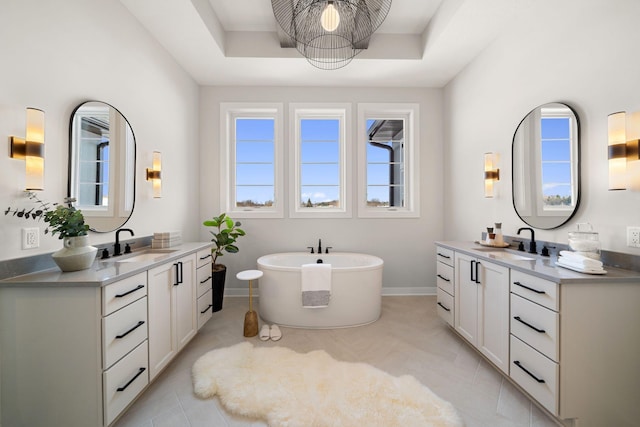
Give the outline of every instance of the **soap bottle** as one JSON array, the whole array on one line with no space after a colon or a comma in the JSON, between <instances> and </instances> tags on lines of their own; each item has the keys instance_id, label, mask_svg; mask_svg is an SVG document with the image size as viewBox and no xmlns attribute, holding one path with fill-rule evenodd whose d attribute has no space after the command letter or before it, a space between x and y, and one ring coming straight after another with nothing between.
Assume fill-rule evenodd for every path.
<instances>
[{"instance_id":1,"label":"soap bottle","mask_svg":"<svg viewBox=\"0 0 640 427\"><path fill-rule=\"evenodd\" d=\"M502 232L501 227L502 223L495 223L494 231L495 235L494 244L497 246L504 246L504 241Z\"/></svg>"},{"instance_id":2,"label":"soap bottle","mask_svg":"<svg viewBox=\"0 0 640 427\"><path fill-rule=\"evenodd\" d=\"M494 245L494 241L495 237L494 231L492 227L487 227L487 231L485 243L488 245Z\"/></svg>"}]
</instances>

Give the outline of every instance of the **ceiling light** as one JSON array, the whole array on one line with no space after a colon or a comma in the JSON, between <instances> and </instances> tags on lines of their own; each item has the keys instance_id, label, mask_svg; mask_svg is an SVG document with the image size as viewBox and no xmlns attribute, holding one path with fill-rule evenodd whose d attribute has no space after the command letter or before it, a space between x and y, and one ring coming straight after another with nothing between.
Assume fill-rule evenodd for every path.
<instances>
[{"instance_id":1,"label":"ceiling light","mask_svg":"<svg viewBox=\"0 0 640 427\"><path fill-rule=\"evenodd\" d=\"M274 15L281 28L295 43L296 48L310 63L318 68L329 70L341 68L348 64L355 56L368 46L370 37L385 19L389 11L392 0L271 0Z\"/></svg>"}]
</instances>

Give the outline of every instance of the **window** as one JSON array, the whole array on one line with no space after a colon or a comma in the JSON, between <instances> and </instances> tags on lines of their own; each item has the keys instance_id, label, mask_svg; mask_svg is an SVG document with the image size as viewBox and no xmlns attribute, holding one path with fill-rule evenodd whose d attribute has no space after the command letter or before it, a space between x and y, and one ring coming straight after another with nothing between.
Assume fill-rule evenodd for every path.
<instances>
[{"instance_id":1,"label":"window","mask_svg":"<svg viewBox=\"0 0 640 427\"><path fill-rule=\"evenodd\" d=\"M349 157L347 155L346 131L349 122L350 110L349 105L310 105L292 104L290 109L291 125L290 134L295 142L291 155L292 170L294 177L290 190L290 217L351 217L349 197L350 174L346 165Z\"/></svg>"},{"instance_id":2,"label":"window","mask_svg":"<svg viewBox=\"0 0 640 427\"><path fill-rule=\"evenodd\" d=\"M282 188L281 144L282 126L282 104L232 104L222 103L221 108L221 138L224 142L221 146L221 206L224 211L235 217L261 217L278 218L283 217Z\"/></svg>"},{"instance_id":3,"label":"window","mask_svg":"<svg viewBox=\"0 0 640 427\"><path fill-rule=\"evenodd\" d=\"M358 109L358 216L363 217L419 217L418 192L419 172L416 166L418 155L418 134L417 130L418 106L414 104L359 104Z\"/></svg>"}]
</instances>

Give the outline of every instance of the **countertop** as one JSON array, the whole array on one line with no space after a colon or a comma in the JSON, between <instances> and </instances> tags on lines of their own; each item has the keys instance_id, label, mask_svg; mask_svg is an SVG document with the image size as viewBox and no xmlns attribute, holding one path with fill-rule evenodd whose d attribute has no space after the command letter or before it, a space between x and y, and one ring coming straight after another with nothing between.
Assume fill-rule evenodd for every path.
<instances>
[{"instance_id":1,"label":"countertop","mask_svg":"<svg viewBox=\"0 0 640 427\"><path fill-rule=\"evenodd\" d=\"M90 269L72 272L62 272L58 267L0 280L0 287L40 287L44 286L51 287L101 287L148 270L154 267L196 252L211 246L211 242L190 242L164 249L173 251L165 254L161 254L153 260L134 262L117 262L123 259L131 257L150 249L149 246L120 257L113 257L103 260L97 258Z\"/></svg>"},{"instance_id":2,"label":"countertop","mask_svg":"<svg viewBox=\"0 0 640 427\"><path fill-rule=\"evenodd\" d=\"M640 272L612 267L604 265L607 274L588 274L576 272L562 267L556 266L557 256L544 257L539 255L518 251L513 248L502 249L495 247L496 251L506 250L515 254L533 258L533 260L517 260L499 259L486 252L487 248L475 242L455 241L439 241L435 244L440 246L491 262L561 284L615 283L631 282L640 284Z\"/></svg>"}]
</instances>

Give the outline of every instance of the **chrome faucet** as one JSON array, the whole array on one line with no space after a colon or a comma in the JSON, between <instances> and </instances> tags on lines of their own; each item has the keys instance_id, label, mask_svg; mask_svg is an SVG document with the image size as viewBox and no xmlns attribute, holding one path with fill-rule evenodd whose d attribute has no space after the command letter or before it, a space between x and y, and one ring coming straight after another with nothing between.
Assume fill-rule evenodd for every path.
<instances>
[{"instance_id":1,"label":"chrome faucet","mask_svg":"<svg viewBox=\"0 0 640 427\"><path fill-rule=\"evenodd\" d=\"M537 253L536 243L535 238L535 233L533 229L529 227L523 227L518 229L517 234L520 235L520 231L527 230L531 232L531 240L529 244L529 253Z\"/></svg>"},{"instance_id":2,"label":"chrome faucet","mask_svg":"<svg viewBox=\"0 0 640 427\"><path fill-rule=\"evenodd\" d=\"M119 237L120 232L124 231L128 232L133 236L135 235L133 231L133 230L126 228L121 228L116 231L116 238L114 246L114 251L113 256L118 256L122 254L121 252L120 237L120 235Z\"/></svg>"}]
</instances>

